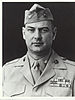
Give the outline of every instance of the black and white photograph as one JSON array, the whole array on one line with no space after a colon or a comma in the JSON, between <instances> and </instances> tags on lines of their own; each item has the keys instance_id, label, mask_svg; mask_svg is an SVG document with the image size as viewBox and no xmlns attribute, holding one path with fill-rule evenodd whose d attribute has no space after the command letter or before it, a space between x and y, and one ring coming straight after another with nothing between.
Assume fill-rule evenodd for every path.
<instances>
[{"instance_id":1,"label":"black and white photograph","mask_svg":"<svg viewBox=\"0 0 75 100\"><path fill-rule=\"evenodd\" d=\"M3 89L2 96L5 97L74 97L75 95L75 3L73 2L2 2L2 67L3 65L2 70L3 71L2 78L2 91Z\"/></svg>"}]
</instances>

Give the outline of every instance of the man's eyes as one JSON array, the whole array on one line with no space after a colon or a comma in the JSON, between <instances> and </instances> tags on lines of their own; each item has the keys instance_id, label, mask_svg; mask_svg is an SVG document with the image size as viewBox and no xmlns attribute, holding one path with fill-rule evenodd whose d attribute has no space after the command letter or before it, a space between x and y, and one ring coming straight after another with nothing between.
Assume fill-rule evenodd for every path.
<instances>
[{"instance_id":1,"label":"man's eyes","mask_svg":"<svg viewBox=\"0 0 75 100\"><path fill-rule=\"evenodd\" d=\"M41 33L44 33L49 32L49 29L47 28L41 28L37 30ZM36 31L36 29L34 28L28 28L27 31L32 33Z\"/></svg>"}]
</instances>

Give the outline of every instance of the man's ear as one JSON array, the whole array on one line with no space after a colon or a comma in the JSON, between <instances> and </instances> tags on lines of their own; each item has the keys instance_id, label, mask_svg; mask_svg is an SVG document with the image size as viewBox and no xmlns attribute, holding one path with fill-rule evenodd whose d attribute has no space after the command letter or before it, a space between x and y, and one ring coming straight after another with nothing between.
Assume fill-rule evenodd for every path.
<instances>
[{"instance_id":1,"label":"man's ear","mask_svg":"<svg viewBox=\"0 0 75 100\"><path fill-rule=\"evenodd\" d=\"M53 40L55 40L56 35L57 31L57 27L54 27L53 30Z\"/></svg>"},{"instance_id":2,"label":"man's ear","mask_svg":"<svg viewBox=\"0 0 75 100\"><path fill-rule=\"evenodd\" d=\"M26 39L25 36L25 27L22 27L22 31L23 39L25 40Z\"/></svg>"}]
</instances>

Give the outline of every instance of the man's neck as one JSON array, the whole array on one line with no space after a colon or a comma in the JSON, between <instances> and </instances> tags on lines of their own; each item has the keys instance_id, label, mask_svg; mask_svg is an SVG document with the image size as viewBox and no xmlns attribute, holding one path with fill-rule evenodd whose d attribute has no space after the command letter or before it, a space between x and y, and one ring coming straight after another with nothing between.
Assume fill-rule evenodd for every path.
<instances>
[{"instance_id":1,"label":"man's neck","mask_svg":"<svg viewBox=\"0 0 75 100\"><path fill-rule=\"evenodd\" d=\"M49 52L43 52L39 53L41 52L37 53L36 53L28 51L28 53L33 59L38 60L50 54L51 52L51 50L47 51Z\"/></svg>"}]
</instances>

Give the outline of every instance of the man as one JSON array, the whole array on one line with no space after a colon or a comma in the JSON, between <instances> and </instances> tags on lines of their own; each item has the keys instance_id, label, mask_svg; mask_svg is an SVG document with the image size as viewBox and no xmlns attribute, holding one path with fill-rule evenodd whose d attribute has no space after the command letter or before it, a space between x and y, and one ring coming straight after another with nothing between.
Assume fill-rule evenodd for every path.
<instances>
[{"instance_id":1,"label":"man","mask_svg":"<svg viewBox=\"0 0 75 100\"><path fill-rule=\"evenodd\" d=\"M74 96L75 94L75 62L70 61L65 59L57 54L55 52L52 48L52 43L55 38L56 34L56 27L54 27L53 22L54 21L53 16L49 8L45 8L37 4L34 4L31 8L30 10L26 10L25 13L25 18L24 23L25 27L22 28L23 38L26 42L28 50L26 55L21 58L15 60L10 62L6 63L3 68L3 96L8 96L12 97L19 96L52 96L50 97L57 96Z\"/></svg>"}]
</instances>

